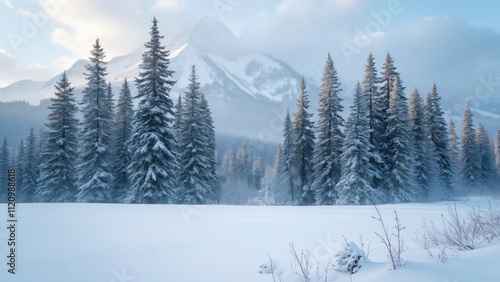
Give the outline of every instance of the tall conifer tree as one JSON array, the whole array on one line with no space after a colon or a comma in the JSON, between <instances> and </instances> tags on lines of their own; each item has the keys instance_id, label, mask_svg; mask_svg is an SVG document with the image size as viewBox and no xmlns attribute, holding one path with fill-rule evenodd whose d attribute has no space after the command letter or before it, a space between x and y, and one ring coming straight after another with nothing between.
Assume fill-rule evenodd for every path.
<instances>
[{"instance_id":1,"label":"tall conifer tree","mask_svg":"<svg viewBox=\"0 0 500 282\"><path fill-rule=\"evenodd\" d=\"M314 192L311 187L312 181L313 164L311 156L314 154L314 140L313 123L311 120L312 114L308 112L309 108L309 100L305 83L303 76L300 85L300 94L296 111L293 118L294 142L294 158L297 165L298 191L300 191L300 196L299 203L302 205L310 205L315 203L315 199Z\"/></svg>"},{"instance_id":2,"label":"tall conifer tree","mask_svg":"<svg viewBox=\"0 0 500 282\"><path fill-rule=\"evenodd\" d=\"M123 201L130 184L128 180L129 175L127 169L131 162L131 151L129 147L132 133L133 107L133 103L129 85L126 78L123 83L117 100L116 111L114 119L114 136L115 140L114 144L116 158L115 159L113 168L114 182L113 184L114 188L114 195L115 201Z\"/></svg>"},{"instance_id":3,"label":"tall conifer tree","mask_svg":"<svg viewBox=\"0 0 500 282\"><path fill-rule=\"evenodd\" d=\"M371 186L373 175L373 168L371 162L373 149L370 140L370 135L369 100L369 96L363 94L361 86L358 82L355 92L353 104L351 107L351 112L346 125L346 133L341 160L342 168L342 175L339 182L337 183L336 188L338 195L337 203L342 205L347 204L361 204L364 205L382 203L383 193L379 190Z\"/></svg>"},{"instance_id":4,"label":"tall conifer tree","mask_svg":"<svg viewBox=\"0 0 500 282\"><path fill-rule=\"evenodd\" d=\"M344 120L341 115L343 108L341 104L342 100L339 96L339 92L341 91L339 79L332 60L329 53L325 67L323 71L323 75L319 103L317 130L317 141L314 152L314 168L312 188L314 190L317 203L323 205L330 205L335 203L336 197L335 186L340 179L341 173L341 162L342 144L344 139L344 135L340 128L344 125Z\"/></svg>"},{"instance_id":5,"label":"tall conifer tree","mask_svg":"<svg viewBox=\"0 0 500 282\"><path fill-rule=\"evenodd\" d=\"M60 80L55 86L55 97L51 99L51 106L48 108L52 111L48 116L47 130L39 134L37 138L44 138L46 141L38 140L38 146L43 146L40 153L42 162L40 165L39 185L36 191L36 200L43 202L68 202L73 201L76 193L76 173L75 166L77 161L78 141L78 122L76 115L78 110L76 104L73 90L65 72L64 72Z\"/></svg>"},{"instance_id":6,"label":"tall conifer tree","mask_svg":"<svg viewBox=\"0 0 500 282\"><path fill-rule=\"evenodd\" d=\"M145 44L146 50L143 54L139 76L136 80L138 92L139 105L134 117L134 123L131 146L132 152L132 162L128 168L131 186L126 201L132 203L178 203L177 190L177 174L179 170L176 134L172 126L174 118L173 103L169 93L176 82L172 80L173 71L169 69L169 52L160 42L162 38L158 29L158 21L154 18L150 33L150 40Z\"/></svg>"}]
</instances>

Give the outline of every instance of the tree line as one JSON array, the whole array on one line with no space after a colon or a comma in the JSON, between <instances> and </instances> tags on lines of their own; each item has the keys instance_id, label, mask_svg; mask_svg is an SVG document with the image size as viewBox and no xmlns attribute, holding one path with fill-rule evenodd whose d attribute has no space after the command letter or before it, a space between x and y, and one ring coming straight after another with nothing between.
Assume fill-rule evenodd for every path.
<instances>
[{"instance_id":1,"label":"tree line","mask_svg":"<svg viewBox=\"0 0 500 282\"><path fill-rule=\"evenodd\" d=\"M108 203L112 202L135 203L174 203L197 204L218 202L219 186L216 170L215 149L215 133L211 111L205 96L201 93L195 66L192 67L186 92L175 107L169 93L176 82L172 78L174 71L169 69L169 53L160 42L163 37L159 33L157 20L154 18L150 33L150 40L145 43L146 50L143 54L139 74L134 80L139 93L132 97L127 79L123 81L118 98L114 99L110 83L106 82L106 70L105 53L98 38L93 46L85 74L86 82L81 102L77 103L71 85L65 71L55 86L55 97L51 99L50 111L45 128L36 137L32 129L26 141L22 141L12 160L9 156L9 149L5 138L0 153L1 171L12 166L17 168L17 182L18 200L24 202L79 202ZM75 117L79 110L83 116L81 122ZM138 100L137 110L133 105L133 98ZM2 173L2 185L6 176Z\"/></svg>"},{"instance_id":2,"label":"tree line","mask_svg":"<svg viewBox=\"0 0 500 282\"><path fill-rule=\"evenodd\" d=\"M353 102L347 122L342 117L342 98L338 95L342 90L334 64L329 54L323 72L317 122L313 123L309 109L309 98L303 77L300 86L300 93L294 114L286 113L283 134L284 141L277 150L275 165L265 187L272 194L280 194L278 202L304 205L363 204L398 203L402 202L442 200L465 194L489 192L489 187L497 194L500 190L500 129L497 133L496 142L488 134L480 122L474 130L471 110L466 106L460 139L457 135L454 123L451 119L447 126L435 83L424 99L416 88L407 100L403 82L391 56L388 52L379 75L371 52L366 62L364 79L356 85L353 95Z\"/></svg>"},{"instance_id":3,"label":"tree line","mask_svg":"<svg viewBox=\"0 0 500 282\"><path fill-rule=\"evenodd\" d=\"M284 120L283 143L278 146L273 166L264 166L257 152L249 152L246 146L225 151L219 159L215 141L215 129L207 99L201 91L195 66L192 67L185 93L174 103L170 97L174 71L169 69L169 51L162 45L157 23L154 18L138 76L134 81L139 93L133 98L128 81L124 80L116 100L106 77L105 53L97 38L84 74L87 81L82 100L77 102L67 76L64 72L56 85L45 127L36 134L33 129L15 150L10 150L5 137L0 150L0 170L4 172L10 167L16 167L19 200L24 202L171 203L199 204L234 203L321 205L346 204L370 204L441 200L468 193L483 192L492 187L500 180L500 129L494 141L480 123L475 130L470 107L465 109L460 138L457 134L454 121L445 122L437 86L433 85L425 98L415 89L408 100L403 82L392 58L388 52L379 75L372 53L368 56L363 80L357 84L353 92L353 101L347 121L341 116L345 106L339 94L343 91L332 57L328 55L323 72L316 123L309 109L309 95L303 77L300 83L297 107L294 113L287 112ZM1 174L0 183L6 188L6 173ZM78 111L82 114L81 122L76 118ZM133 100L138 101L135 110Z\"/></svg>"}]
</instances>

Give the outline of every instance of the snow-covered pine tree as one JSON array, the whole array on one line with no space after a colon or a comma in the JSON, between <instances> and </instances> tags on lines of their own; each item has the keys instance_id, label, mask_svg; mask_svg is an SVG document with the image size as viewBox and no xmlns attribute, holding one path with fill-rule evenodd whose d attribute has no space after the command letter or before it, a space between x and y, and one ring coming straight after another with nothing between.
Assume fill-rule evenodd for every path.
<instances>
[{"instance_id":1,"label":"snow-covered pine tree","mask_svg":"<svg viewBox=\"0 0 500 282\"><path fill-rule=\"evenodd\" d=\"M365 65L365 74L364 79L362 83L362 87L363 95L367 96L366 98L368 102L368 113L370 129L370 142L375 145L375 135L378 133L374 130L378 127L374 124L380 121L375 118L381 114L376 112L380 109L375 108L375 99L379 94L379 90L378 86L379 82L377 71L372 53L370 52Z\"/></svg>"},{"instance_id":2,"label":"snow-covered pine tree","mask_svg":"<svg viewBox=\"0 0 500 282\"><path fill-rule=\"evenodd\" d=\"M204 151L209 162L209 174L208 176L211 189L210 196L210 202L214 203L219 201L220 191L220 185L219 178L217 172L217 155L215 135L215 129L211 111L207 100L203 92L202 94L201 92L199 108L200 107L202 127L207 138L207 142L206 147Z\"/></svg>"},{"instance_id":3,"label":"snow-covered pine tree","mask_svg":"<svg viewBox=\"0 0 500 282\"><path fill-rule=\"evenodd\" d=\"M264 176L264 171L260 158L255 158L252 165L252 173L253 181L252 185L258 189L260 190L262 187L262 180Z\"/></svg>"},{"instance_id":4,"label":"snow-covered pine tree","mask_svg":"<svg viewBox=\"0 0 500 282\"><path fill-rule=\"evenodd\" d=\"M342 100L339 96L339 92L341 91L339 79L330 54L328 56L323 72L322 82L319 103L317 129L317 141L315 145L313 163L312 188L315 194L316 203L322 205L330 205L335 204L336 198L335 186L340 179L341 173L341 165L340 161L342 150L342 144L344 139L344 135L340 128L346 123L340 114L343 111Z\"/></svg>"},{"instance_id":5,"label":"snow-covered pine tree","mask_svg":"<svg viewBox=\"0 0 500 282\"><path fill-rule=\"evenodd\" d=\"M283 134L284 142L282 146L282 157L280 166L281 168L280 172L282 179L283 184L282 186L287 188L289 193L292 205L296 202L296 180L295 182L296 163L294 157L294 133L290 115L288 108L285 119Z\"/></svg>"},{"instance_id":6,"label":"snow-covered pine tree","mask_svg":"<svg viewBox=\"0 0 500 282\"><path fill-rule=\"evenodd\" d=\"M393 81L387 114L386 124L387 124L386 136L384 138L387 142L387 166L388 170L386 176L385 181L389 198L393 202L397 203L402 202L408 202L414 200L420 193L415 185L414 162L413 156L414 152L411 132L409 127L408 108L401 81L398 76L395 76Z\"/></svg>"},{"instance_id":7,"label":"snow-covered pine tree","mask_svg":"<svg viewBox=\"0 0 500 282\"><path fill-rule=\"evenodd\" d=\"M380 91L378 86L380 81L376 69L373 55L370 52L365 65L365 76L362 85L363 96L365 94L368 105L368 109L367 107L370 129L370 142L372 146L372 151L370 163L373 170L372 181L371 185L376 188L383 182L382 176L385 169L380 150L382 147L385 127L381 123L385 122L384 118L385 114L383 111L383 107L378 107L382 105L384 100L380 95Z\"/></svg>"},{"instance_id":8,"label":"snow-covered pine tree","mask_svg":"<svg viewBox=\"0 0 500 282\"><path fill-rule=\"evenodd\" d=\"M173 128L175 132L177 141L178 140L180 140L180 135L182 119L183 114L182 113L182 99L180 94L179 94L177 102L175 106L175 118L173 124ZM178 148L179 153L180 152L180 148Z\"/></svg>"},{"instance_id":9,"label":"snow-covered pine tree","mask_svg":"<svg viewBox=\"0 0 500 282\"><path fill-rule=\"evenodd\" d=\"M106 62L104 62L105 54L97 38L90 56L90 63L85 66L87 71L86 75L87 85L83 91L82 108L83 119L81 124L80 145L80 160L77 166L78 190L76 197L76 202L110 202L112 198L113 186L112 164L111 163L112 146L113 114L110 110L110 104L108 90L108 86L106 82Z\"/></svg>"},{"instance_id":10,"label":"snow-covered pine tree","mask_svg":"<svg viewBox=\"0 0 500 282\"><path fill-rule=\"evenodd\" d=\"M113 168L114 182L113 184L114 188L114 199L118 202L122 202L126 196L129 186L128 177L129 177L127 169L131 162L131 152L129 147L132 133L132 122L134 113L133 110L133 102L128 82L126 78L122 85L117 101L114 123L114 136L115 140L114 145L115 145L114 149L115 159Z\"/></svg>"},{"instance_id":11,"label":"snow-covered pine tree","mask_svg":"<svg viewBox=\"0 0 500 282\"><path fill-rule=\"evenodd\" d=\"M394 84L394 80L399 77L399 72L397 72L394 63L394 61L389 53L387 53L382 69L380 80L381 85L378 99L376 99L376 104L378 112L379 110L383 114L388 110L389 106L390 95L391 95ZM382 121L377 123L383 123Z\"/></svg>"},{"instance_id":12,"label":"snow-covered pine tree","mask_svg":"<svg viewBox=\"0 0 500 282\"><path fill-rule=\"evenodd\" d=\"M231 147L230 149L225 151L222 157L222 160L220 168L220 175L223 179L222 180L223 182L227 180L230 176L231 164L230 156L230 152L232 149Z\"/></svg>"},{"instance_id":13,"label":"snow-covered pine tree","mask_svg":"<svg viewBox=\"0 0 500 282\"><path fill-rule=\"evenodd\" d=\"M128 168L131 186L127 194L126 201L130 203L176 203L178 199L177 194L177 172L179 171L177 143L172 125L174 117L173 104L170 94L171 88L175 83L171 78L174 72L169 69L170 60L168 59L169 53L161 43L162 37L158 29L158 21L154 18L150 33L151 39L145 44L146 50L143 55L139 76L136 80L138 91L139 105L134 117L134 123L131 146L132 152L132 162Z\"/></svg>"},{"instance_id":14,"label":"snow-covered pine tree","mask_svg":"<svg viewBox=\"0 0 500 282\"><path fill-rule=\"evenodd\" d=\"M107 94L108 110L113 113L115 108L114 101L115 101L113 95L111 82L108 82Z\"/></svg>"},{"instance_id":15,"label":"snow-covered pine tree","mask_svg":"<svg viewBox=\"0 0 500 282\"><path fill-rule=\"evenodd\" d=\"M10 156L9 147L7 142L7 138L4 136L3 142L1 147L0 150L0 181L1 187L7 187L8 179L7 174L8 176L8 171L10 163L9 156ZM5 193L0 193L0 197L1 197L0 201L2 202L6 202L7 200L7 194Z\"/></svg>"},{"instance_id":16,"label":"snow-covered pine tree","mask_svg":"<svg viewBox=\"0 0 500 282\"><path fill-rule=\"evenodd\" d=\"M481 123L479 123L476 134L476 144L478 149L479 159L479 167L478 165L479 173L479 183L487 188L491 184L495 177L495 172L494 155L491 149L489 138L488 134Z\"/></svg>"},{"instance_id":17,"label":"snow-covered pine tree","mask_svg":"<svg viewBox=\"0 0 500 282\"><path fill-rule=\"evenodd\" d=\"M436 151L437 160L439 171L439 177L445 188L447 193L451 196L454 192L453 186L454 176L449 146L447 126L440 103L441 99L437 91L436 84L433 84L432 90L428 93L425 106L427 126L427 133L430 139L433 143Z\"/></svg>"},{"instance_id":18,"label":"snow-covered pine tree","mask_svg":"<svg viewBox=\"0 0 500 282\"><path fill-rule=\"evenodd\" d=\"M21 140L16 153L16 159L15 163L16 171L16 187L17 191L22 191L24 188L24 177L23 179L24 173L24 169L25 165L24 161L25 157L25 149L24 140ZM18 200L23 201L23 198Z\"/></svg>"},{"instance_id":19,"label":"snow-covered pine tree","mask_svg":"<svg viewBox=\"0 0 500 282\"><path fill-rule=\"evenodd\" d=\"M476 142L476 132L473 126L472 113L468 105L465 110L462 123L461 138L461 145L462 143L461 152L460 175L461 182L464 188L469 192L479 184L479 167L478 148Z\"/></svg>"},{"instance_id":20,"label":"snow-covered pine tree","mask_svg":"<svg viewBox=\"0 0 500 282\"><path fill-rule=\"evenodd\" d=\"M458 171L460 170L460 148L459 150L460 145L460 141L458 136L456 132L456 127L455 123L453 119L450 119L449 124L449 140L450 156L452 164L452 171L454 172L454 176L456 176ZM454 184L456 184L457 177L454 177Z\"/></svg>"},{"instance_id":21,"label":"snow-covered pine tree","mask_svg":"<svg viewBox=\"0 0 500 282\"><path fill-rule=\"evenodd\" d=\"M46 126L48 130L38 134L38 138L44 138L46 141L38 140L38 146L44 146L40 154L40 158L43 162L39 165L40 171L38 187L35 194L37 201L44 202L73 202L76 192L76 172L75 167L78 157L78 121L76 115L78 110L77 108L73 90L65 72L64 71L60 79L55 86L55 97L51 99L50 112L47 118L48 122Z\"/></svg>"},{"instance_id":22,"label":"snow-covered pine tree","mask_svg":"<svg viewBox=\"0 0 500 282\"><path fill-rule=\"evenodd\" d=\"M236 157L236 161L235 174L236 178L242 181L248 185L250 185L252 177L252 164L253 160L250 160L250 155L247 151L247 147L248 146L244 145L238 150Z\"/></svg>"},{"instance_id":23,"label":"snow-covered pine tree","mask_svg":"<svg viewBox=\"0 0 500 282\"><path fill-rule=\"evenodd\" d=\"M337 204L344 205L351 204L360 205L377 204L382 202L383 197L383 193L379 190L371 186L373 175L373 168L370 161L373 150L370 140L369 96L363 94L361 85L358 81L355 91L353 105L350 107L351 111L346 124L345 135L345 140L343 144L343 152L341 157L342 175L335 188L338 195Z\"/></svg>"},{"instance_id":24,"label":"snow-covered pine tree","mask_svg":"<svg viewBox=\"0 0 500 282\"><path fill-rule=\"evenodd\" d=\"M415 179L415 183L421 195L417 195L417 199L428 200L432 199L435 200L444 197L439 195L443 193L443 188L437 176L437 160L435 154L434 144L430 140L427 135L425 116L424 103L417 89L415 89L410 99L409 106L409 118L410 130L412 134L412 138L414 147Z\"/></svg>"},{"instance_id":25,"label":"snow-covered pine tree","mask_svg":"<svg viewBox=\"0 0 500 282\"><path fill-rule=\"evenodd\" d=\"M111 113L112 123L113 127L115 125L114 122L115 115L114 111L115 111L114 99L114 95L112 91L112 87L111 82L108 82L107 93L106 99L108 111ZM113 164L115 163L116 150L115 137L114 133L115 133L114 129L112 128L110 135L110 145L111 149L110 158L110 163Z\"/></svg>"},{"instance_id":26,"label":"snow-covered pine tree","mask_svg":"<svg viewBox=\"0 0 500 282\"><path fill-rule=\"evenodd\" d=\"M178 157L180 158L180 153L181 155L182 149L180 143L181 134L182 112L182 100L180 92L176 103L175 106L174 118L172 126L175 136L175 140L177 140L177 147L176 149L178 153ZM180 174L182 170L181 166L178 167L179 171L175 174L180 175ZM175 192L178 194L180 191ZM180 162L180 159L177 161Z\"/></svg>"},{"instance_id":27,"label":"snow-covered pine tree","mask_svg":"<svg viewBox=\"0 0 500 282\"><path fill-rule=\"evenodd\" d=\"M497 174L498 179L500 180L500 131L499 129L496 133L495 146L495 158Z\"/></svg>"},{"instance_id":28,"label":"snow-covered pine tree","mask_svg":"<svg viewBox=\"0 0 500 282\"><path fill-rule=\"evenodd\" d=\"M247 182L249 186L253 186L253 163L255 159L255 154L252 152L251 151L248 155L248 180Z\"/></svg>"},{"instance_id":29,"label":"snow-covered pine tree","mask_svg":"<svg viewBox=\"0 0 500 282\"><path fill-rule=\"evenodd\" d=\"M281 144L278 144L278 145L272 168L272 170L271 177L273 181L280 182L281 176L281 165L283 161L282 160L283 157L282 148Z\"/></svg>"},{"instance_id":30,"label":"snow-covered pine tree","mask_svg":"<svg viewBox=\"0 0 500 282\"><path fill-rule=\"evenodd\" d=\"M387 126L389 103L390 97L394 83L394 79L399 77L400 74L396 70L394 62L390 54L387 52L382 69L381 76L379 79L380 85L378 94L373 101L374 124L374 145L379 154L381 161L379 166L382 177L381 181L385 181L389 163L391 162L391 155L388 146L389 142L386 138L388 134L388 124ZM378 186L382 186L382 183L378 183L378 181L375 177L374 184ZM402 88L400 92L404 92L404 88Z\"/></svg>"},{"instance_id":31,"label":"snow-covered pine tree","mask_svg":"<svg viewBox=\"0 0 500 282\"><path fill-rule=\"evenodd\" d=\"M393 59L389 53L387 53L382 69L381 76L379 80L380 84L379 90L379 94L374 98L373 103L373 108L374 120L373 124L374 128L374 138L375 146L380 146L384 147L385 142L384 138L385 138L387 115L387 111L389 107L389 103L390 97L394 83L395 77L399 78L399 74L396 70Z\"/></svg>"},{"instance_id":32,"label":"snow-covered pine tree","mask_svg":"<svg viewBox=\"0 0 500 282\"><path fill-rule=\"evenodd\" d=\"M300 94L296 111L293 118L294 151L293 151L297 172L297 190L300 191L299 200L299 204L304 205L311 205L316 202L314 192L311 187L313 170L313 161L311 157L314 153L314 126L311 120L312 114L308 112L309 106L309 100L305 83L303 76L300 83Z\"/></svg>"},{"instance_id":33,"label":"snow-covered pine tree","mask_svg":"<svg viewBox=\"0 0 500 282\"><path fill-rule=\"evenodd\" d=\"M38 186L39 170L37 166L36 143L36 137L32 127L26 140L25 145L24 159L23 180L23 189L19 191L19 197L25 202L34 202L35 198L35 193Z\"/></svg>"},{"instance_id":34,"label":"snow-covered pine tree","mask_svg":"<svg viewBox=\"0 0 500 282\"><path fill-rule=\"evenodd\" d=\"M37 134L36 153L38 157L37 161L37 165L40 169L40 165L42 161L42 155L45 144L45 137L46 133L43 127L41 127L38 132Z\"/></svg>"},{"instance_id":35,"label":"snow-covered pine tree","mask_svg":"<svg viewBox=\"0 0 500 282\"><path fill-rule=\"evenodd\" d=\"M205 204L211 202L211 187L212 181L210 168L211 164L206 152L208 145L208 138L206 130L202 121L203 118L200 105L201 99L200 87L195 67L193 64L183 103L182 118L180 126L180 137L179 141L180 155L180 168L179 181L181 202L185 204Z\"/></svg>"}]
</instances>

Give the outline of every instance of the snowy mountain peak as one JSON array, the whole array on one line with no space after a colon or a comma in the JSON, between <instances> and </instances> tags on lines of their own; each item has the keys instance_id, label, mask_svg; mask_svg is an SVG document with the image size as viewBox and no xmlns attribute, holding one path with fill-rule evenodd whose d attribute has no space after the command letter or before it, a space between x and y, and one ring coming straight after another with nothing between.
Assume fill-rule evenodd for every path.
<instances>
[{"instance_id":1,"label":"snowy mountain peak","mask_svg":"<svg viewBox=\"0 0 500 282\"><path fill-rule=\"evenodd\" d=\"M208 53L224 54L232 46L236 43L236 37L223 23L210 17L204 17L198 21L188 34L187 39L187 43L192 46Z\"/></svg>"}]
</instances>

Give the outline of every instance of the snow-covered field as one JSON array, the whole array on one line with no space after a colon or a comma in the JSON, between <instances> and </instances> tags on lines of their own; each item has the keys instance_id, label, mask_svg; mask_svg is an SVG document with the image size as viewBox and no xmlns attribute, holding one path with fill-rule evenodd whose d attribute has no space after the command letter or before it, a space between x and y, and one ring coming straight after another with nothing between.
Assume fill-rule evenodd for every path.
<instances>
[{"instance_id":1,"label":"snow-covered field","mask_svg":"<svg viewBox=\"0 0 500 282\"><path fill-rule=\"evenodd\" d=\"M302 281L290 271L290 260L289 243L293 242L297 250L307 247L316 268L316 260L323 266L341 247L344 236L358 244L361 233L365 244L371 243L370 262L365 262L357 274L352 275L352 281L418 281L461 281L500 281L500 241L490 244L484 244L475 250L464 252L450 252L448 263L439 263L413 241L414 232L422 227L422 217L431 218L439 224L441 214L446 214L449 201L429 204L403 204L378 206L388 226L393 226L393 210L397 211L402 222L407 228L402 232L408 246L402 257L407 261L406 265L396 270L391 270L384 248L374 233L381 230L380 224L371 217L377 214L372 206L284 207L232 206L119 205L85 204L17 204L17 262L15 275L7 273L7 228L0 228L0 253L3 262L0 268L0 281L47 282L92 282L217 281L246 282L273 281L271 274L259 274L259 266L269 261L268 254L272 257L284 281ZM464 215L473 206L488 206L488 201L485 197L457 202L458 211ZM351 281L348 274L329 271L329 281ZM490 199L493 206L500 206L500 199ZM0 208L6 215L7 208L4 203ZM5 217L1 225L8 225ZM316 281L313 269L312 281Z\"/></svg>"}]
</instances>

